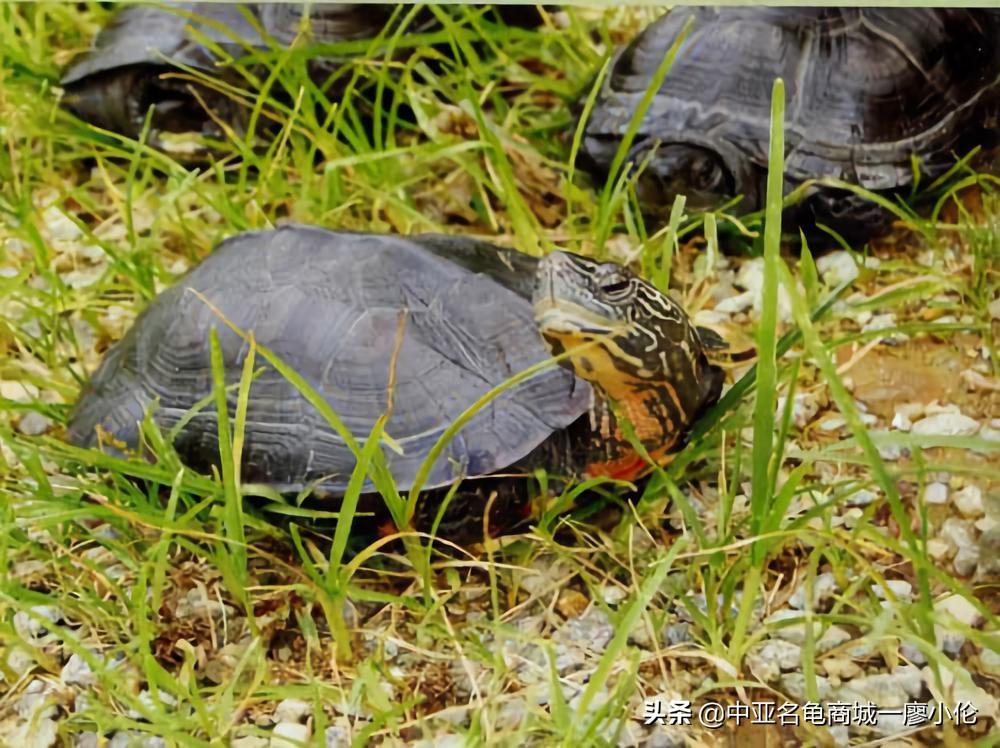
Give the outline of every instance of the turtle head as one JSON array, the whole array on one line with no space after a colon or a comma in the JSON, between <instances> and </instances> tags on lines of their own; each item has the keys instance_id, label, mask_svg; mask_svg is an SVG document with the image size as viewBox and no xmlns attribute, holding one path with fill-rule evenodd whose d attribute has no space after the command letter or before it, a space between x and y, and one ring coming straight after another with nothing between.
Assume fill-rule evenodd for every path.
<instances>
[{"instance_id":1,"label":"turtle head","mask_svg":"<svg viewBox=\"0 0 1000 748\"><path fill-rule=\"evenodd\" d=\"M685 194L687 207L696 210L709 210L717 207L736 194L735 178L719 155L706 148L687 144L671 144L661 146L656 152L640 179L639 188L643 202L670 208L676 195Z\"/></svg>"},{"instance_id":2,"label":"turtle head","mask_svg":"<svg viewBox=\"0 0 1000 748\"><path fill-rule=\"evenodd\" d=\"M693 210L713 210L737 195L742 195L746 205L756 202L756 190L746 158L736 149L728 144L703 141L695 136L685 136L683 140L659 141L641 141L635 148L632 159L638 165L648 157L649 161L637 182L640 201L645 205L656 206L663 212L669 212L677 195L685 195L687 208Z\"/></svg>"},{"instance_id":3,"label":"turtle head","mask_svg":"<svg viewBox=\"0 0 1000 748\"><path fill-rule=\"evenodd\" d=\"M668 450L706 407L718 397L723 373L707 361L701 339L681 307L668 296L626 268L614 263L602 263L557 250L539 262L533 297L535 316L541 333L555 354L577 350L564 361L577 375L593 384L600 395L615 402L633 425L637 436L649 450Z\"/></svg>"}]
</instances>

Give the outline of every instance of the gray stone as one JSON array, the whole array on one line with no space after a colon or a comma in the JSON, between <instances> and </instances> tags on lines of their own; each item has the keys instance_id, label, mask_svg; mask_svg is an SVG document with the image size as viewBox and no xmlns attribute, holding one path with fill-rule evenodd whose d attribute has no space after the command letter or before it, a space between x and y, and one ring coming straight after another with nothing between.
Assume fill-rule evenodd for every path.
<instances>
[{"instance_id":1,"label":"gray stone","mask_svg":"<svg viewBox=\"0 0 1000 748\"><path fill-rule=\"evenodd\" d=\"M816 641L816 649L820 652L828 652L832 649L848 642L853 638L845 629L834 623L825 630Z\"/></svg>"},{"instance_id":2,"label":"gray stone","mask_svg":"<svg viewBox=\"0 0 1000 748\"><path fill-rule=\"evenodd\" d=\"M979 431L981 426L979 422L960 413L944 412L926 417L914 423L911 429L911 433L919 435L974 435Z\"/></svg>"},{"instance_id":3,"label":"gray stone","mask_svg":"<svg viewBox=\"0 0 1000 748\"><path fill-rule=\"evenodd\" d=\"M919 696L923 689L923 678L918 667L907 665L898 666L893 672L859 677L853 679L840 690L840 695L845 701L857 696L854 700L874 703L881 708L894 708L901 707L913 698Z\"/></svg>"},{"instance_id":4,"label":"gray stone","mask_svg":"<svg viewBox=\"0 0 1000 748\"><path fill-rule=\"evenodd\" d=\"M815 609L819 604L832 597L838 589L836 578L832 572L825 572L816 576L813 585L811 608ZM803 581L789 599L788 604L797 610L803 610L806 606L806 591L807 585Z\"/></svg>"},{"instance_id":5,"label":"gray stone","mask_svg":"<svg viewBox=\"0 0 1000 748\"><path fill-rule=\"evenodd\" d=\"M21 433L27 436L38 436L45 433L52 425L51 419L35 411L27 411L19 420L17 424L17 430Z\"/></svg>"},{"instance_id":6,"label":"gray stone","mask_svg":"<svg viewBox=\"0 0 1000 748\"><path fill-rule=\"evenodd\" d=\"M289 698L280 702L275 709L272 718L276 723L287 722L302 722L312 711L312 705L304 701L297 699Z\"/></svg>"},{"instance_id":7,"label":"gray stone","mask_svg":"<svg viewBox=\"0 0 1000 748\"><path fill-rule=\"evenodd\" d=\"M62 669L60 674L60 678L63 683L67 685L73 685L92 686L96 684L96 678L91 668L87 662L77 654L73 653Z\"/></svg>"}]
</instances>

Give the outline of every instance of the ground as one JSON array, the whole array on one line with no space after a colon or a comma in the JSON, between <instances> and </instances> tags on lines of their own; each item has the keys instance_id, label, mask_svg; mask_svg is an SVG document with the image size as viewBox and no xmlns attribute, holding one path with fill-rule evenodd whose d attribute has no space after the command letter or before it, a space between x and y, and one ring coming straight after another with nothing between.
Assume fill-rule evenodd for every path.
<instances>
[{"instance_id":1,"label":"ground","mask_svg":"<svg viewBox=\"0 0 1000 748\"><path fill-rule=\"evenodd\" d=\"M255 139L232 133L209 165L190 159L179 145L166 154L89 129L60 110L59 71L90 42L110 11L88 4L0 5L0 564L0 740L11 746L380 744L815 745L987 745L996 729L1000 673L996 614L1000 535L1000 360L998 356L1000 208L994 181L961 168L965 187L914 214L904 206L893 234L868 246L799 252L722 255L700 216L648 234L628 199L630 179L605 191L572 168L574 101L587 92L608 51L658 14L656 8L552 11L538 31L505 30L460 12L444 43L382 65L374 52L347 63L360 91L373 81L408 110L373 123L350 93L334 107L306 82L303 54L275 57L261 117L284 125ZM634 500L566 516L548 512L531 532L465 550L416 541L345 549L299 518L248 508L239 523L239 486L184 470L165 447L155 463L126 462L74 450L61 440L69 407L102 355L151 297L228 235L289 220L368 231L474 233L534 254L554 246L631 261L666 282L695 319L728 339L728 394L690 446ZM751 724L739 709L754 702L829 705L824 726L803 705L797 724ZM693 703L691 724L658 725L658 710L682 716L684 701ZM952 710L935 724L916 719L920 703ZM785 264L792 270L775 298L767 286ZM710 729L715 702L730 710L722 728ZM845 723L836 703L858 704ZM775 316L780 339L758 322ZM463 28L486 42L458 43Z\"/></svg>"}]
</instances>

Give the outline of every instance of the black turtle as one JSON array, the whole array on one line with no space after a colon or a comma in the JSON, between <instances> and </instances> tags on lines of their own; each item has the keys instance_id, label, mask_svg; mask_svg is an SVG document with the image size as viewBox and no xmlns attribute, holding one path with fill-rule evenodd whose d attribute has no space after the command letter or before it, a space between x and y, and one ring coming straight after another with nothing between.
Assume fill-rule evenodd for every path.
<instances>
[{"instance_id":1,"label":"black turtle","mask_svg":"<svg viewBox=\"0 0 1000 748\"><path fill-rule=\"evenodd\" d=\"M431 469L425 488L443 487L465 478L452 505L459 525L480 527L490 493L498 492L489 521L497 532L517 526L525 517L531 494L526 480L486 480L497 473L526 475L539 466L565 478L602 475L631 480L650 469L620 429L612 404L629 419L651 460L667 462L689 424L719 396L722 372L706 360L701 337L677 304L623 267L556 251L541 260L474 239L431 235L406 237L338 232L300 225L229 238L177 283L156 298L106 356L78 401L69 428L69 440L81 446L138 447L140 422L151 407L157 424L167 430L188 418L173 442L185 464L205 472L218 462L217 419L211 407L191 415L189 411L212 392L209 329L218 330L228 384L238 382L249 344L225 325L208 304L282 358L316 389L360 441L368 436L377 418L391 409L385 430L401 451L382 449L398 489L409 490L420 466L445 429L490 389L557 352L588 344L561 367L548 367L490 401L460 430ZM280 492L297 492L313 483L318 496L342 496L356 457L327 422L278 371L264 365L251 386L241 470L242 481L266 484ZM229 392L229 409L236 410L236 390Z\"/></svg>"},{"instance_id":2,"label":"black turtle","mask_svg":"<svg viewBox=\"0 0 1000 748\"><path fill-rule=\"evenodd\" d=\"M392 19L403 20L407 8L396 4L320 3L306 5L293 3L222 3L168 2L155 5L141 4L125 6L96 37L92 49L75 60L63 76L64 104L78 117L97 126L135 139L141 134L147 110L154 106L150 128L150 142L157 147L169 146L169 133L199 133L217 137L221 134L220 121L240 130L248 108L216 86L202 84L185 71L190 69L219 78L225 83L249 86L224 61L287 46L300 35L317 50L309 58L309 75L331 95L337 94L347 79L331 82L348 57L334 52L336 44L376 38L379 33L394 31L386 26ZM536 26L542 17L535 5L491 8L502 22L512 26ZM422 33L437 27L436 16L426 9L418 13L406 33Z\"/></svg>"},{"instance_id":3,"label":"black turtle","mask_svg":"<svg viewBox=\"0 0 1000 748\"><path fill-rule=\"evenodd\" d=\"M763 208L768 150L771 89L777 77L786 83L786 193L810 178L834 177L889 196L906 195L915 185L915 164L924 185L941 175L973 146L995 144L1000 116L1000 13L994 10L943 8L826 8L708 7L675 9L652 24L618 54L586 125L581 150L584 165L603 178L653 75L690 17L694 23L641 123L627 159L637 164L653 154L637 185L642 205L655 221L668 214L676 194L683 194L692 209L713 209L740 195L735 212L751 212ZM820 222L851 238L864 238L884 228L888 214L872 203L845 190L815 188L790 218L807 227Z\"/></svg>"}]
</instances>

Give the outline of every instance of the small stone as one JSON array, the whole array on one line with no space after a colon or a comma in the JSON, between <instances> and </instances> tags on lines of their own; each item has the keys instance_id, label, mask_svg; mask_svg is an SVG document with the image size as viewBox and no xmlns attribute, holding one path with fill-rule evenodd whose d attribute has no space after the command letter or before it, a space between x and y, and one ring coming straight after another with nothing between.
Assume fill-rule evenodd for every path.
<instances>
[{"instance_id":1,"label":"small stone","mask_svg":"<svg viewBox=\"0 0 1000 748\"><path fill-rule=\"evenodd\" d=\"M944 652L953 657L957 655L966 642L966 636L950 628L952 618L961 625L973 628L982 622L982 616L976 607L963 596L953 594L934 603L935 614L935 635L938 642Z\"/></svg>"},{"instance_id":2,"label":"small stone","mask_svg":"<svg viewBox=\"0 0 1000 748\"><path fill-rule=\"evenodd\" d=\"M96 678L90 666L79 655L74 653L69 659L62 669L60 674L60 678L63 683L67 685L74 685L91 686L96 684Z\"/></svg>"},{"instance_id":3,"label":"small stone","mask_svg":"<svg viewBox=\"0 0 1000 748\"><path fill-rule=\"evenodd\" d=\"M791 700L800 703L807 701L805 683L805 676L800 672L789 672L781 676L780 683L781 689L787 693ZM829 700L833 691L829 679L818 675L815 679L816 690L820 701Z\"/></svg>"},{"instance_id":4,"label":"small stone","mask_svg":"<svg viewBox=\"0 0 1000 748\"><path fill-rule=\"evenodd\" d=\"M781 626L774 626L771 631L771 636L801 646L806 640L806 623L802 621L797 623ZM789 619L802 619L803 615L800 611L786 609L777 611L765 620L764 624L776 624ZM814 636L819 636L821 628L821 623L816 620L813 624Z\"/></svg>"},{"instance_id":5,"label":"small stone","mask_svg":"<svg viewBox=\"0 0 1000 748\"><path fill-rule=\"evenodd\" d=\"M920 670L914 666L902 665L895 668L892 672L859 677L854 679L842 690L841 695L857 695L856 701L875 703L882 708L896 708L901 707L912 698L918 697L923 689L923 680Z\"/></svg>"},{"instance_id":6,"label":"small stone","mask_svg":"<svg viewBox=\"0 0 1000 748\"><path fill-rule=\"evenodd\" d=\"M813 584L811 608L815 609L819 604L832 597L838 588L835 576L832 572L825 572L816 576ZM789 598L788 604L797 610L803 610L806 606L806 590L807 586L804 581Z\"/></svg>"},{"instance_id":7,"label":"small stone","mask_svg":"<svg viewBox=\"0 0 1000 748\"><path fill-rule=\"evenodd\" d=\"M51 419L35 411L29 411L20 417L17 426L17 430L21 433L27 436L38 436L45 433L52 425Z\"/></svg>"},{"instance_id":8,"label":"small stone","mask_svg":"<svg viewBox=\"0 0 1000 748\"><path fill-rule=\"evenodd\" d=\"M353 733L350 720L344 717L337 717L332 725L328 726L325 732L325 748L349 748L352 744L352 739Z\"/></svg>"},{"instance_id":9,"label":"small stone","mask_svg":"<svg viewBox=\"0 0 1000 748\"><path fill-rule=\"evenodd\" d=\"M927 551L932 559L939 562L947 560L955 551L955 548L946 541L939 538L932 538L927 541Z\"/></svg>"},{"instance_id":10,"label":"small stone","mask_svg":"<svg viewBox=\"0 0 1000 748\"><path fill-rule=\"evenodd\" d=\"M842 429L846 424L846 420L840 416L832 416L825 418L818 424L818 428L824 431L834 431Z\"/></svg>"},{"instance_id":11,"label":"small stone","mask_svg":"<svg viewBox=\"0 0 1000 748\"><path fill-rule=\"evenodd\" d=\"M743 293L734 295L719 301L714 308L717 313L728 314L733 314L743 312L750 308L754 302L755 295L751 290Z\"/></svg>"},{"instance_id":12,"label":"small stone","mask_svg":"<svg viewBox=\"0 0 1000 748\"><path fill-rule=\"evenodd\" d=\"M806 427L819 410L820 404L813 393L801 392L795 394L792 405L792 420L798 428ZM776 418L781 419L787 405L787 399L784 395L777 397L776 406Z\"/></svg>"},{"instance_id":13,"label":"small stone","mask_svg":"<svg viewBox=\"0 0 1000 748\"><path fill-rule=\"evenodd\" d=\"M900 459L906 454L908 450L902 446L897 444L885 443L883 441L890 432L882 430L871 430L870 434L875 442L877 451L883 460L890 461L895 461Z\"/></svg>"},{"instance_id":14,"label":"small stone","mask_svg":"<svg viewBox=\"0 0 1000 748\"><path fill-rule=\"evenodd\" d=\"M844 680L848 680L857 676L862 672L861 668L852 660L846 657L828 657L821 661L824 668L828 676Z\"/></svg>"},{"instance_id":15,"label":"small stone","mask_svg":"<svg viewBox=\"0 0 1000 748\"><path fill-rule=\"evenodd\" d=\"M311 728L307 725L294 722L281 722L274 727L270 741L270 748L299 748L302 746L308 745L311 737Z\"/></svg>"},{"instance_id":16,"label":"small stone","mask_svg":"<svg viewBox=\"0 0 1000 748\"><path fill-rule=\"evenodd\" d=\"M924 491L924 501L928 504L941 505L946 503L948 499L948 488L946 484L939 482L933 482L926 485Z\"/></svg>"},{"instance_id":17,"label":"small stone","mask_svg":"<svg viewBox=\"0 0 1000 748\"><path fill-rule=\"evenodd\" d=\"M904 580L886 580L886 586L893 594L896 598L902 601L907 602L912 599L912 584ZM880 587L876 587L875 590L877 596L885 598L885 591Z\"/></svg>"},{"instance_id":18,"label":"small stone","mask_svg":"<svg viewBox=\"0 0 1000 748\"><path fill-rule=\"evenodd\" d=\"M894 416L891 422L891 426L896 429L904 431L908 431L912 428L912 423L905 413L897 411Z\"/></svg>"},{"instance_id":19,"label":"small stone","mask_svg":"<svg viewBox=\"0 0 1000 748\"><path fill-rule=\"evenodd\" d=\"M819 638L816 643L816 649L820 652L826 652L840 646L845 643L851 641L852 635L840 626L835 624L828 627Z\"/></svg>"},{"instance_id":20,"label":"small stone","mask_svg":"<svg viewBox=\"0 0 1000 748\"><path fill-rule=\"evenodd\" d=\"M960 547L952 560L952 564L956 574L963 577L972 576L976 571L980 561L980 550L978 545Z\"/></svg>"},{"instance_id":21,"label":"small stone","mask_svg":"<svg viewBox=\"0 0 1000 748\"><path fill-rule=\"evenodd\" d=\"M67 241L79 238L82 234L80 227L65 213L55 205L49 205L43 212L41 217L44 224L44 233L53 240Z\"/></svg>"},{"instance_id":22,"label":"small stone","mask_svg":"<svg viewBox=\"0 0 1000 748\"><path fill-rule=\"evenodd\" d=\"M877 331L897 327L896 315L891 312L874 315L862 328L863 332Z\"/></svg>"},{"instance_id":23,"label":"small stone","mask_svg":"<svg viewBox=\"0 0 1000 748\"><path fill-rule=\"evenodd\" d=\"M100 748L100 737L96 732L88 731L84 731L74 735L72 744L73 748ZM235 741L231 746L236 746Z\"/></svg>"},{"instance_id":24,"label":"small stone","mask_svg":"<svg viewBox=\"0 0 1000 748\"><path fill-rule=\"evenodd\" d=\"M929 668L924 668L923 675L925 682L934 696L945 703L958 704L969 704L978 711L978 720L996 720L1000 704L996 698L974 682L970 672L956 663L953 668L941 668L938 676ZM944 694L940 693L937 684L939 676Z\"/></svg>"},{"instance_id":25,"label":"small stone","mask_svg":"<svg viewBox=\"0 0 1000 748\"><path fill-rule=\"evenodd\" d=\"M972 524L966 520L960 519L953 517L948 517L941 526L940 537L945 541L950 543L954 548L960 548L964 545L970 545L974 543L974 537Z\"/></svg>"},{"instance_id":26,"label":"small stone","mask_svg":"<svg viewBox=\"0 0 1000 748\"><path fill-rule=\"evenodd\" d=\"M47 719L55 716L57 712L56 706L52 703L54 687L45 681L38 679L33 679L27 686L19 698L14 702L13 711L22 718L26 720Z\"/></svg>"},{"instance_id":27,"label":"small stone","mask_svg":"<svg viewBox=\"0 0 1000 748\"><path fill-rule=\"evenodd\" d=\"M736 284L745 289L751 294L752 308L755 317L759 317L762 307L764 276L764 257L755 257L744 262L737 275ZM778 317L781 322L788 322L791 318L791 306L787 291L783 286L779 286L778 293Z\"/></svg>"},{"instance_id":28,"label":"small stone","mask_svg":"<svg viewBox=\"0 0 1000 748\"><path fill-rule=\"evenodd\" d=\"M823 255L816 260L816 268L825 284L831 287L836 286L842 283L855 281L859 274L859 268L852 255L848 251L841 250Z\"/></svg>"},{"instance_id":29,"label":"small stone","mask_svg":"<svg viewBox=\"0 0 1000 748\"><path fill-rule=\"evenodd\" d=\"M618 605L628 597L628 591L617 585L606 584L599 587L599 592L604 603L608 605Z\"/></svg>"},{"instance_id":30,"label":"small stone","mask_svg":"<svg viewBox=\"0 0 1000 748\"><path fill-rule=\"evenodd\" d=\"M943 523L940 535L947 543L958 550L952 561L955 572L962 576L968 576L975 571L979 558L979 548L975 541L972 524L966 520L950 517Z\"/></svg>"},{"instance_id":31,"label":"small stone","mask_svg":"<svg viewBox=\"0 0 1000 748\"><path fill-rule=\"evenodd\" d=\"M747 664L751 671L761 680L765 682L774 682L779 678L782 670L793 670L801 666L802 648L796 644L778 639L772 639L762 642L753 648L747 656Z\"/></svg>"},{"instance_id":32,"label":"small stone","mask_svg":"<svg viewBox=\"0 0 1000 748\"><path fill-rule=\"evenodd\" d=\"M5 662L7 668L16 678L34 668L35 660L31 653L23 648L15 646L7 650ZM0 670L0 678L6 679L3 675L2 670Z\"/></svg>"},{"instance_id":33,"label":"small stone","mask_svg":"<svg viewBox=\"0 0 1000 748\"><path fill-rule=\"evenodd\" d=\"M654 648L654 641L649 631L649 627L645 620L639 619L629 634L628 643L633 646L643 649L650 650Z\"/></svg>"},{"instance_id":34,"label":"small stone","mask_svg":"<svg viewBox=\"0 0 1000 748\"><path fill-rule=\"evenodd\" d=\"M844 526L850 529L854 529L863 518L865 513L859 507L852 507L841 515L843 520Z\"/></svg>"},{"instance_id":35,"label":"small stone","mask_svg":"<svg viewBox=\"0 0 1000 748\"><path fill-rule=\"evenodd\" d=\"M902 643L900 646L900 654L910 663L917 666L922 666L927 663L927 659L923 652L917 647L909 643Z\"/></svg>"},{"instance_id":36,"label":"small stone","mask_svg":"<svg viewBox=\"0 0 1000 748\"><path fill-rule=\"evenodd\" d=\"M979 656L979 660L982 672L995 678L1000 678L1000 651L984 646L980 651Z\"/></svg>"},{"instance_id":37,"label":"small stone","mask_svg":"<svg viewBox=\"0 0 1000 748\"><path fill-rule=\"evenodd\" d=\"M848 506L852 506L856 507L861 506L866 506L879 498L879 494L870 490L862 488L850 495L845 503Z\"/></svg>"},{"instance_id":38,"label":"small stone","mask_svg":"<svg viewBox=\"0 0 1000 748\"><path fill-rule=\"evenodd\" d=\"M952 435L959 436L976 434L980 429L979 422L960 413L943 412L926 417L914 423L910 432L920 435Z\"/></svg>"},{"instance_id":39,"label":"small stone","mask_svg":"<svg viewBox=\"0 0 1000 748\"><path fill-rule=\"evenodd\" d=\"M267 739L259 736L249 735L233 739L230 744L230 748L267 748L270 741Z\"/></svg>"},{"instance_id":40,"label":"small stone","mask_svg":"<svg viewBox=\"0 0 1000 748\"><path fill-rule=\"evenodd\" d=\"M690 630L690 624L686 622L676 622L665 627L663 633L663 638L665 646L675 646L692 641L692 636Z\"/></svg>"},{"instance_id":41,"label":"small stone","mask_svg":"<svg viewBox=\"0 0 1000 748\"><path fill-rule=\"evenodd\" d=\"M935 613L949 615L963 625L973 628L979 625L983 620L981 612L965 596L953 594L934 602Z\"/></svg>"},{"instance_id":42,"label":"small stone","mask_svg":"<svg viewBox=\"0 0 1000 748\"><path fill-rule=\"evenodd\" d=\"M280 702L277 706L272 716L273 721L277 723L288 722L300 722L312 713L312 705L304 701L292 698L288 698Z\"/></svg>"},{"instance_id":43,"label":"small stone","mask_svg":"<svg viewBox=\"0 0 1000 748\"><path fill-rule=\"evenodd\" d=\"M968 485L954 493L951 499L958 510L963 516L971 518L978 518L984 514L984 507L982 493L981 489L975 485Z\"/></svg>"},{"instance_id":44,"label":"small stone","mask_svg":"<svg viewBox=\"0 0 1000 748\"><path fill-rule=\"evenodd\" d=\"M520 726L528 716L526 701L520 698L517 698L504 701L500 707L494 721L494 727L498 730L512 730Z\"/></svg>"}]
</instances>

